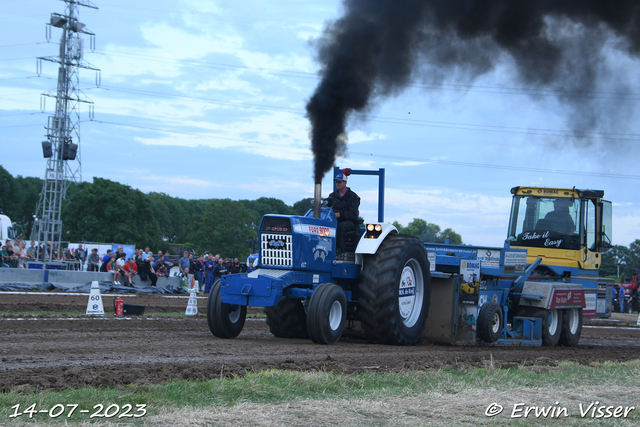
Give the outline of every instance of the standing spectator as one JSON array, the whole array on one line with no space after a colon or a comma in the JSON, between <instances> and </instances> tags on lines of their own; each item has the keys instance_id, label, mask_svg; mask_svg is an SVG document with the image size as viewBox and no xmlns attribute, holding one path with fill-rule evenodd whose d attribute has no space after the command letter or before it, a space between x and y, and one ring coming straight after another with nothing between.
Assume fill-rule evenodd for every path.
<instances>
[{"instance_id":1,"label":"standing spectator","mask_svg":"<svg viewBox=\"0 0 640 427\"><path fill-rule=\"evenodd\" d=\"M83 245L82 243L78 243L78 247L75 251L74 256L75 254L75 259L81 263L83 266L86 259L86 256L85 249L83 249ZM56 245L54 243L54 249Z\"/></svg>"},{"instance_id":2,"label":"standing spectator","mask_svg":"<svg viewBox=\"0 0 640 427\"><path fill-rule=\"evenodd\" d=\"M195 280L197 280L198 281L199 291L202 292L205 284L203 275L205 266L204 265L204 256L200 256L199 258L194 261L194 272Z\"/></svg>"},{"instance_id":3,"label":"standing spectator","mask_svg":"<svg viewBox=\"0 0 640 427\"><path fill-rule=\"evenodd\" d=\"M74 261L75 259L71 253L71 250L68 248L66 248L63 253L63 255L62 259L65 261Z\"/></svg>"},{"instance_id":4,"label":"standing spectator","mask_svg":"<svg viewBox=\"0 0 640 427\"><path fill-rule=\"evenodd\" d=\"M164 255L164 263L166 271L166 275L169 276L170 276L171 269L174 267L173 262L170 257L170 255L168 251L166 251Z\"/></svg>"},{"instance_id":5,"label":"standing spectator","mask_svg":"<svg viewBox=\"0 0 640 427\"><path fill-rule=\"evenodd\" d=\"M150 248L147 246L141 255L142 261L145 261L148 256L153 254L150 252Z\"/></svg>"},{"instance_id":6,"label":"standing spectator","mask_svg":"<svg viewBox=\"0 0 640 427\"><path fill-rule=\"evenodd\" d=\"M195 268L194 254L193 253L189 253L189 269L190 273L193 277L194 274Z\"/></svg>"},{"instance_id":7,"label":"standing spectator","mask_svg":"<svg viewBox=\"0 0 640 427\"><path fill-rule=\"evenodd\" d=\"M113 283L117 285L120 285L119 280L118 282L119 276L119 270L117 265L117 261L116 254L112 254L110 260L107 264L107 269L106 267L107 272L111 272L113 275Z\"/></svg>"},{"instance_id":8,"label":"standing spectator","mask_svg":"<svg viewBox=\"0 0 640 427\"><path fill-rule=\"evenodd\" d=\"M19 249L17 254L18 258L18 268L26 268L26 262L28 258L26 247L26 242L22 241L21 241L17 244Z\"/></svg>"},{"instance_id":9,"label":"standing spectator","mask_svg":"<svg viewBox=\"0 0 640 427\"><path fill-rule=\"evenodd\" d=\"M624 283L620 283L620 290L618 293L618 301L620 301L620 313L624 313L624 287Z\"/></svg>"},{"instance_id":10,"label":"standing spectator","mask_svg":"<svg viewBox=\"0 0 640 427\"><path fill-rule=\"evenodd\" d=\"M157 259L155 259L155 270L158 276L162 277L168 275L164 261L164 256L160 250Z\"/></svg>"},{"instance_id":11,"label":"standing spectator","mask_svg":"<svg viewBox=\"0 0 640 427\"><path fill-rule=\"evenodd\" d=\"M214 282L220 279L222 275L226 275L228 273L227 269L226 264L222 258L218 258L218 265L214 272L215 275Z\"/></svg>"},{"instance_id":12,"label":"standing spectator","mask_svg":"<svg viewBox=\"0 0 640 427\"><path fill-rule=\"evenodd\" d=\"M207 272L206 285L204 290L205 294L208 294L213 285L215 278L215 270L216 266L215 259L213 255L209 254L209 259L205 263L205 271Z\"/></svg>"},{"instance_id":13,"label":"standing spectator","mask_svg":"<svg viewBox=\"0 0 640 427\"><path fill-rule=\"evenodd\" d=\"M51 253L51 259L54 260L60 260L62 254L59 253L58 243L53 243L53 245Z\"/></svg>"},{"instance_id":14,"label":"standing spectator","mask_svg":"<svg viewBox=\"0 0 640 427\"><path fill-rule=\"evenodd\" d=\"M35 241L31 241L30 246L27 250L27 252L28 258L33 259L37 258L37 255L38 249L35 244Z\"/></svg>"},{"instance_id":15,"label":"standing spectator","mask_svg":"<svg viewBox=\"0 0 640 427\"><path fill-rule=\"evenodd\" d=\"M15 265L16 260L16 256L12 245L8 239L7 241L6 248L6 252L7 254L5 259L6 265L7 263L10 267L14 267L16 264Z\"/></svg>"},{"instance_id":16,"label":"standing spectator","mask_svg":"<svg viewBox=\"0 0 640 427\"><path fill-rule=\"evenodd\" d=\"M102 263L99 270L101 272L107 272L107 265L112 255L112 250L110 249L108 249L105 256L103 256L102 261Z\"/></svg>"},{"instance_id":17,"label":"standing spectator","mask_svg":"<svg viewBox=\"0 0 640 427\"><path fill-rule=\"evenodd\" d=\"M0 252L2 267L5 268L9 268L11 267L9 263L7 250L6 249L6 245L2 245Z\"/></svg>"},{"instance_id":18,"label":"standing spectator","mask_svg":"<svg viewBox=\"0 0 640 427\"><path fill-rule=\"evenodd\" d=\"M128 285L127 286L133 287L133 277L138 274L138 267L134 259L135 258L129 258L124 266L125 272L126 281L128 281Z\"/></svg>"},{"instance_id":19,"label":"standing spectator","mask_svg":"<svg viewBox=\"0 0 640 427\"><path fill-rule=\"evenodd\" d=\"M255 270L254 265L254 260L248 260L247 267L247 271L245 272L249 273Z\"/></svg>"},{"instance_id":20,"label":"standing spectator","mask_svg":"<svg viewBox=\"0 0 640 427\"><path fill-rule=\"evenodd\" d=\"M88 258L88 271L94 272L98 272L100 267L100 258L98 254L98 250L97 248L93 248Z\"/></svg>"},{"instance_id":21,"label":"standing spectator","mask_svg":"<svg viewBox=\"0 0 640 427\"><path fill-rule=\"evenodd\" d=\"M179 260L178 264L180 269L180 273L184 276L185 272L185 270L188 270L190 266L189 258L188 256L188 252L184 251L182 256Z\"/></svg>"},{"instance_id":22,"label":"standing spectator","mask_svg":"<svg viewBox=\"0 0 640 427\"><path fill-rule=\"evenodd\" d=\"M144 272L147 277L152 281L151 286L156 286L157 278L153 265L154 261L153 256L148 256L145 258L144 265Z\"/></svg>"},{"instance_id":23,"label":"standing spectator","mask_svg":"<svg viewBox=\"0 0 640 427\"><path fill-rule=\"evenodd\" d=\"M230 271L231 274L241 273L241 265L239 262L238 258L234 258Z\"/></svg>"}]
</instances>

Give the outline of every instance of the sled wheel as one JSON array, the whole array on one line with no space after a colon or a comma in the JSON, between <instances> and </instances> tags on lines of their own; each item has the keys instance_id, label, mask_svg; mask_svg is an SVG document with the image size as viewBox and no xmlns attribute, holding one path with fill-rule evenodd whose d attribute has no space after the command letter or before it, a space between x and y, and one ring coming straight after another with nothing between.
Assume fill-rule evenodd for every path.
<instances>
[{"instance_id":1,"label":"sled wheel","mask_svg":"<svg viewBox=\"0 0 640 427\"><path fill-rule=\"evenodd\" d=\"M491 301L482 305L477 318L477 338L488 343L496 342L500 336L502 330L503 320L503 313L500 305L495 302Z\"/></svg>"},{"instance_id":2,"label":"sled wheel","mask_svg":"<svg viewBox=\"0 0 640 427\"><path fill-rule=\"evenodd\" d=\"M581 334L583 319L583 308L573 308L571 309L562 310L562 330L559 342L559 344L566 346L573 346L577 345Z\"/></svg>"},{"instance_id":3,"label":"sled wheel","mask_svg":"<svg viewBox=\"0 0 640 427\"><path fill-rule=\"evenodd\" d=\"M552 346L558 345L562 330L562 325L563 321L562 310L554 309L548 310L539 310L535 317L540 317L542 320L542 341L543 345Z\"/></svg>"}]
</instances>

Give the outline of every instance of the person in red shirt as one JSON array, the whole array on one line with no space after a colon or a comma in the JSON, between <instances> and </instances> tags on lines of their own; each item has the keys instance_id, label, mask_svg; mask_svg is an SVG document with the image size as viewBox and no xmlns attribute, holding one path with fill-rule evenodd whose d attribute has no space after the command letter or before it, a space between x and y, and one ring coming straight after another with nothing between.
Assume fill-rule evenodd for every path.
<instances>
[{"instance_id":1,"label":"person in red shirt","mask_svg":"<svg viewBox=\"0 0 640 427\"><path fill-rule=\"evenodd\" d=\"M129 258L127 262L124 267L125 273L125 285L132 287L133 287L132 280L134 276L138 274L138 268L134 258Z\"/></svg>"}]
</instances>

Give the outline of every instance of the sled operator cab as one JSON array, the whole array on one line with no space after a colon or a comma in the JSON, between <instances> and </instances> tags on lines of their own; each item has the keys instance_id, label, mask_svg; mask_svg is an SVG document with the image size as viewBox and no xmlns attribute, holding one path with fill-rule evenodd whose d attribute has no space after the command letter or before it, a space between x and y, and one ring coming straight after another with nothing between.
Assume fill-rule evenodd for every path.
<instances>
[{"instance_id":1,"label":"sled operator cab","mask_svg":"<svg viewBox=\"0 0 640 427\"><path fill-rule=\"evenodd\" d=\"M598 270L601 264L601 255L611 248L612 216L611 202L602 199L605 191L570 189L527 187L514 187L511 191L513 196L508 235L510 247L526 248L528 252L527 265L539 257L543 257L543 264L557 266L575 275L581 270Z\"/></svg>"},{"instance_id":2,"label":"sled operator cab","mask_svg":"<svg viewBox=\"0 0 640 427\"><path fill-rule=\"evenodd\" d=\"M602 254L611 248L612 226L612 203L602 199L605 191L593 190L529 187L514 187L511 191L513 196L507 243L510 248L527 248L527 265L539 258L543 260L532 276L542 279L575 283L583 286L585 298L584 317L610 317L612 304L611 292L613 280L599 276L599 269L602 263Z\"/></svg>"}]
</instances>

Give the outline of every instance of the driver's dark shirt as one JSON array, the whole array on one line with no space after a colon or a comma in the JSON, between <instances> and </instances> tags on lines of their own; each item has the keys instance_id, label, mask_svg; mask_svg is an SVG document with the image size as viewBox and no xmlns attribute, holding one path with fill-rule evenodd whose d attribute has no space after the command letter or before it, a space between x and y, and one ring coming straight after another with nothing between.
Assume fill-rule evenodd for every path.
<instances>
[{"instance_id":1,"label":"driver's dark shirt","mask_svg":"<svg viewBox=\"0 0 640 427\"><path fill-rule=\"evenodd\" d=\"M338 218L338 223L345 221L350 221L356 224L358 220L359 214L360 197L348 187L346 192L342 198L337 190L333 192L329 195L329 199L336 199L340 202L333 204L333 210L340 213L340 218Z\"/></svg>"}]
</instances>

